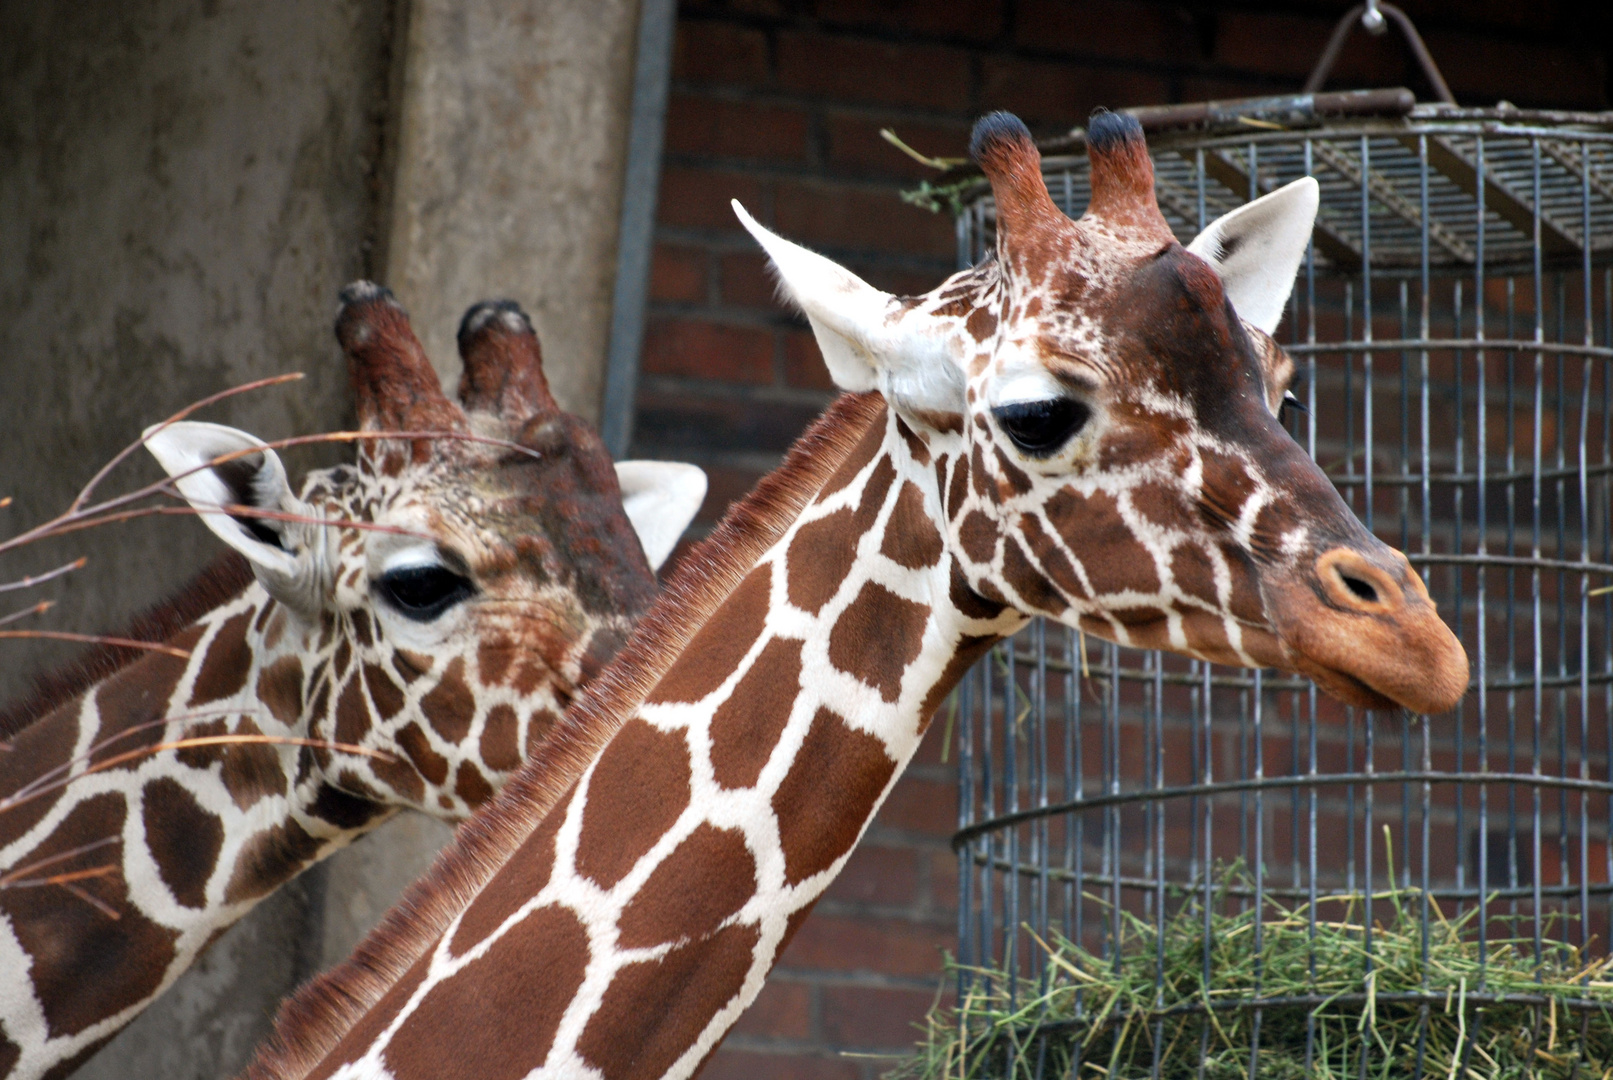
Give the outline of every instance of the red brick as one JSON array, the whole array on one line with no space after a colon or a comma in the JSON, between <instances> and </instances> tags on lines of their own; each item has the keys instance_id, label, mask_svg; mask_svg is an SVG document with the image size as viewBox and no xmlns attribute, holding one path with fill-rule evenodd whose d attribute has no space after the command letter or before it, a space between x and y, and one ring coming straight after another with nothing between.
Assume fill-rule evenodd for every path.
<instances>
[{"instance_id":1,"label":"red brick","mask_svg":"<svg viewBox=\"0 0 1613 1080\"><path fill-rule=\"evenodd\" d=\"M669 103L665 135L667 152L790 162L803 162L807 155L807 117L799 110L675 94Z\"/></svg>"},{"instance_id":2,"label":"red brick","mask_svg":"<svg viewBox=\"0 0 1613 1080\"><path fill-rule=\"evenodd\" d=\"M884 988L831 985L824 988L823 1011L824 1036L831 1044L861 1049L896 1050L912 1049L919 1036L917 1028L935 1000L933 992Z\"/></svg>"},{"instance_id":3,"label":"red brick","mask_svg":"<svg viewBox=\"0 0 1613 1080\"><path fill-rule=\"evenodd\" d=\"M794 387L832 391L836 389L813 335L810 331L788 331L784 340L785 383Z\"/></svg>"},{"instance_id":4,"label":"red brick","mask_svg":"<svg viewBox=\"0 0 1613 1080\"><path fill-rule=\"evenodd\" d=\"M781 1039L806 1040L812 1036L813 988L808 984L771 978L764 986L756 1001L743 1013L733 1029L736 1034Z\"/></svg>"},{"instance_id":5,"label":"red brick","mask_svg":"<svg viewBox=\"0 0 1613 1080\"><path fill-rule=\"evenodd\" d=\"M1057 134L1085 121L1095 106L1117 108L1168 101L1168 87L1162 78L1135 71L1090 68L1072 64L997 57L991 57L984 62L983 103L987 109L1006 109L1019 115L1026 123L1044 134Z\"/></svg>"},{"instance_id":6,"label":"red brick","mask_svg":"<svg viewBox=\"0 0 1613 1080\"><path fill-rule=\"evenodd\" d=\"M790 33L781 35L778 48L778 78L782 87L846 102L868 102L960 111L970 108L970 57L965 50L930 45L896 44L814 34Z\"/></svg>"},{"instance_id":7,"label":"red brick","mask_svg":"<svg viewBox=\"0 0 1613 1080\"><path fill-rule=\"evenodd\" d=\"M957 800L955 785L949 780L944 782L905 776L895 787L876 818L879 826L938 837L950 837L956 826Z\"/></svg>"},{"instance_id":8,"label":"red brick","mask_svg":"<svg viewBox=\"0 0 1613 1080\"><path fill-rule=\"evenodd\" d=\"M970 126L961 122L951 126L906 121L886 123L855 115L831 114L826 120L829 164L836 170L898 178L908 181L935 176L936 171L895 148L880 135L880 130L890 126L905 143L930 157L966 157Z\"/></svg>"},{"instance_id":9,"label":"red brick","mask_svg":"<svg viewBox=\"0 0 1613 1080\"><path fill-rule=\"evenodd\" d=\"M722 23L683 19L678 21L674 40L673 78L690 82L756 86L765 85L769 80L766 37L762 32Z\"/></svg>"},{"instance_id":10,"label":"red brick","mask_svg":"<svg viewBox=\"0 0 1613 1080\"><path fill-rule=\"evenodd\" d=\"M647 331L643 356L643 368L647 373L714 379L730 382L764 384L773 381L772 336L768 330L721 325L697 320L661 319L652 321Z\"/></svg>"},{"instance_id":11,"label":"red brick","mask_svg":"<svg viewBox=\"0 0 1613 1080\"><path fill-rule=\"evenodd\" d=\"M775 274L769 269L766 257L759 251L727 254L720 259L721 293L725 303L766 309L770 311L786 310L786 306L778 299Z\"/></svg>"},{"instance_id":12,"label":"red brick","mask_svg":"<svg viewBox=\"0 0 1613 1080\"><path fill-rule=\"evenodd\" d=\"M919 854L911 849L863 843L853 853L842 872L829 887L827 897L836 901L894 906L912 904L919 881Z\"/></svg>"},{"instance_id":13,"label":"red brick","mask_svg":"<svg viewBox=\"0 0 1613 1080\"><path fill-rule=\"evenodd\" d=\"M932 893L931 902L934 908L943 912L956 912L958 904L958 861L957 856L949 852L935 852L930 855L930 876Z\"/></svg>"},{"instance_id":14,"label":"red brick","mask_svg":"<svg viewBox=\"0 0 1613 1080\"><path fill-rule=\"evenodd\" d=\"M705 283L705 254L696 250L657 245L652 256L650 286L650 297L655 300L699 302L706 298Z\"/></svg>"},{"instance_id":15,"label":"red brick","mask_svg":"<svg viewBox=\"0 0 1613 1080\"><path fill-rule=\"evenodd\" d=\"M807 920L780 960L781 966L798 969L877 972L896 976L933 977L940 971L942 950L956 948L954 927L930 925L897 918L843 917L817 913Z\"/></svg>"},{"instance_id":16,"label":"red brick","mask_svg":"<svg viewBox=\"0 0 1613 1080\"><path fill-rule=\"evenodd\" d=\"M1227 11L1217 15L1213 57L1217 63L1252 73L1286 76L1302 80L1309 74L1331 35L1334 19L1324 16L1312 18L1281 14ZM1406 53L1397 33L1376 37L1358 31L1349 39L1332 70L1328 87L1344 88L1365 85L1394 85L1404 78Z\"/></svg>"},{"instance_id":17,"label":"red brick","mask_svg":"<svg viewBox=\"0 0 1613 1080\"><path fill-rule=\"evenodd\" d=\"M1082 0L1077 4L1064 0L1021 0L1015 11L1014 43L1041 51L1060 50L1084 56L1187 64L1201 58L1191 15L1181 7L1113 0Z\"/></svg>"},{"instance_id":18,"label":"red brick","mask_svg":"<svg viewBox=\"0 0 1613 1080\"><path fill-rule=\"evenodd\" d=\"M876 28L910 34L918 32L927 37L936 37L984 43L998 38L1003 28L1002 0L956 0L950 3L937 3L933 0L818 0L815 11L824 22L840 26Z\"/></svg>"},{"instance_id":19,"label":"red brick","mask_svg":"<svg viewBox=\"0 0 1613 1080\"><path fill-rule=\"evenodd\" d=\"M668 166L663 168L659 191L657 221L667 225L743 231L729 201L736 198L753 213L758 213L764 201L764 186L754 178L722 171Z\"/></svg>"},{"instance_id":20,"label":"red brick","mask_svg":"<svg viewBox=\"0 0 1613 1080\"><path fill-rule=\"evenodd\" d=\"M873 192L821 184L779 182L775 206L776 228L789 239L811 246L832 246L862 250L930 254L945 257L956 246L951 219L902 203L895 192Z\"/></svg>"},{"instance_id":21,"label":"red brick","mask_svg":"<svg viewBox=\"0 0 1613 1080\"><path fill-rule=\"evenodd\" d=\"M815 1055L803 1053L764 1053L724 1047L718 1051L700 1073L701 1080L755 1080L764 1076L768 1080L857 1080L859 1073L857 1066L849 1060L828 1054Z\"/></svg>"}]
</instances>

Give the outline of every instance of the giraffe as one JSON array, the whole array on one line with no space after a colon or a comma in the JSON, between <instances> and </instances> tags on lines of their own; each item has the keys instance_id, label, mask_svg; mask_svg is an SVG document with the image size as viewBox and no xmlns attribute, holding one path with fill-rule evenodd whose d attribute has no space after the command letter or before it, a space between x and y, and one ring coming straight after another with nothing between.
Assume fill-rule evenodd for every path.
<instances>
[{"instance_id":1,"label":"giraffe","mask_svg":"<svg viewBox=\"0 0 1613 1080\"><path fill-rule=\"evenodd\" d=\"M549 396L533 327L512 301L475 305L460 326L462 408L446 398L400 307L384 289L362 282L345 289L335 331L348 357L362 429L377 433L459 432L484 439L400 438L361 443L356 463L311 474L295 496L277 454L251 435L222 425L182 422L148 430L146 444L205 522L236 553L173 606L160 637L189 658L150 653L38 704L0 764L0 871L26 880L0 891L0 1074L14 1077L63 1076L156 998L219 933L285 881L407 806L454 821L481 805L550 733L569 699L611 659L654 596L655 572L704 497L704 475L696 467L664 462L611 462L596 434ZM178 738L262 735L363 747L367 754L315 745L225 744L163 749ZM26 883L97 864L117 865L118 875L72 882L73 895ZM324 521L364 522L380 529L335 528Z\"/></svg>"},{"instance_id":2,"label":"giraffe","mask_svg":"<svg viewBox=\"0 0 1613 1080\"><path fill-rule=\"evenodd\" d=\"M1404 557L1370 535L1275 417L1284 366L1270 340L1311 229L1318 188L1304 179L1217 223L1187 251L1175 241L1155 202L1151 162L1135 119L1099 112L1088 126L1092 203L1073 223L1049 199L1029 131L1000 112L977 123L970 145L997 198L996 252L922 297L891 297L737 212L808 319L843 396L674 576L621 655L563 719L564 732L539 752L345 966L308 987L283 1008L275 1037L246 1074L253 1080L416 1080L427 1077L689 1077L715 1048L851 851L915 749L941 699L989 646L1041 614L1126 645L1165 648L1209 661L1301 671L1351 705L1444 711L1466 691L1467 658Z\"/></svg>"}]
</instances>

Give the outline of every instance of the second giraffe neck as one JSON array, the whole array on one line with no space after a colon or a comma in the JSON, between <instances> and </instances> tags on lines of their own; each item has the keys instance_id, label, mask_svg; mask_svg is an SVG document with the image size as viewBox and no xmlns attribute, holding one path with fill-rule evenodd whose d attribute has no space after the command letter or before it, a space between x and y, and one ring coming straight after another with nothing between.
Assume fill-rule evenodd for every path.
<instances>
[{"instance_id":1,"label":"second giraffe neck","mask_svg":"<svg viewBox=\"0 0 1613 1080\"><path fill-rule=\"evenodd\" d=\"M27 1076L98 1045L169 984L213 938L281 884L388 815L385 808L342 794L299 765L313 753L285 742L166 747L176 741L221 736L308 737L303 713L305 644L264 590L252 583L165 642L189 658L154 651L112 673L21 730L0 760L0 870L9 879L0 896L0 1030L21 1055L14 1074Z\"/></svg>"},{"instance_id":2,"label":"second giraffe neck","mask_svg":"<svg viewBox=\"0 0 1613 1080\"><path fill-rule=\"evenodd\" d=\"M609 744L458 917L309 1076L520 1075L539 1067L545 1075L688 1076L755 996L784 946L842 865L915 749L937 705L980 652L1024 621L962 587L941 542L939 496L957 454L921 444L881 407L818 492L759 560L727 569L740 579L623 721Z\"/></svg>"}]
</instances>

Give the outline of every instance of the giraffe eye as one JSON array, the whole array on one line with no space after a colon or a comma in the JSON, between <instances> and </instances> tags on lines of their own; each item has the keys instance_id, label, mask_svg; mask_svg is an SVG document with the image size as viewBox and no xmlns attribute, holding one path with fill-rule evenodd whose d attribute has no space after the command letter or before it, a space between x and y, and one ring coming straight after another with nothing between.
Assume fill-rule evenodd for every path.
<instances>
[{"instance_id":1,"label":"giraffe eye","mask_svg":"<svg viewBox=\"0 0 1613 1080\"><path fill-rule=\"evenodd\" d=\"M1059 450L1084 426L1090 416L1090 408L1080 401L1062 396L1002 405L991 410L998 424L1020 451L1033 458L1045 458Z\"/></svg>"},{"instance_id":2,"label":"giraffe eye","mask_svg":"<svg viewBox=\"0 0 1613 1080\"><path fill-rule=\"evenodd\" d=\"M475 587L468 579L441 566L426 565L394 569L381 576L377 583L378 591L391 605L408 618L422 622L430 622L454 605L475 594Z\"/></svg>"}]
</instances>

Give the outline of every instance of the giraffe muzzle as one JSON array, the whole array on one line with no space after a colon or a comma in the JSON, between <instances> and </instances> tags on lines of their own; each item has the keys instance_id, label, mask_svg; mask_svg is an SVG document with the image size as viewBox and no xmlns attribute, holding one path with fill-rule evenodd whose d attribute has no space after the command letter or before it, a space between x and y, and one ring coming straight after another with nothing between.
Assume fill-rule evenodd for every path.
<instances>
[{"instance_id":1,"label":"giraffe muzzle","mask_svg":"<svg viewBox=\"0 0 1613 1080\"><path fill-rule=\"evenodd\" d=\"M1367 708L1402 707L1421 713L1439 713L1451 709L1466 692L1469 672L1467 657L1458 639L1440 618L1422 580L1400 552L1381 545L1369 555L1352 547L1336 547L1319 554L1310 568L1269 589L1272 621L1295 668L1342 701Z\"/></svg>"}]
</instances>

